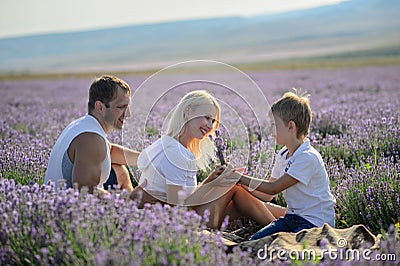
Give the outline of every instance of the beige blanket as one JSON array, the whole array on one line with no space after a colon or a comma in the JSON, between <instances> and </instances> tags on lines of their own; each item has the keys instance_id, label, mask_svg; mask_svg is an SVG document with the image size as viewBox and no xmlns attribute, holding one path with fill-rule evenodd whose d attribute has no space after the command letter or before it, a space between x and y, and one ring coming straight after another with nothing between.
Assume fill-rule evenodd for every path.
<instances>
[{"instance_id":1,"label":"beige blanket","mask_svg":"<svg viewBox=\"0 0 400 266\"><path fill-rule=\"evenodd\" d=\"M288 233L284 232L278 233L256 240L248 241L235 234L227 233L223 233L225 243L231 251L233 247L237 246L244 250L251 248L251 254L259 259L280 260L292 259L303 260L305 259L318 260L325 258L344 260L357 260L357 258L367 257L371 255L372 251L378 248L381 235L375 236L364 225L355 225L346 229L337 229L333 228L327 224L322 227L303 230L297 233Z\"/></svg>"}]
</instances>

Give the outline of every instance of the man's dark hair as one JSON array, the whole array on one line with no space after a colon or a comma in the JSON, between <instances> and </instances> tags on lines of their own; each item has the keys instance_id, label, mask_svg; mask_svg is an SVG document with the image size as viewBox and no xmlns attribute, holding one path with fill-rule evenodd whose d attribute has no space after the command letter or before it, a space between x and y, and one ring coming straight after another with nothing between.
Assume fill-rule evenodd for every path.
<instances>
[{"instance_id":1,"label":"man's dark hair","mask_svg":"<svg viewBox=\"0 0 400 266\"><path fill-rule=\"evenodd\" d=\"M119 86L126 94L130 94L130 87L126 82L119 78L114 76L108 75L104 75L95 79L91 85L89 91L88 112L90 113L94 108L96 101L100 101L104 103L108 109L109 106L109 102L116 98Z\"/></svg>"}]
</instances>

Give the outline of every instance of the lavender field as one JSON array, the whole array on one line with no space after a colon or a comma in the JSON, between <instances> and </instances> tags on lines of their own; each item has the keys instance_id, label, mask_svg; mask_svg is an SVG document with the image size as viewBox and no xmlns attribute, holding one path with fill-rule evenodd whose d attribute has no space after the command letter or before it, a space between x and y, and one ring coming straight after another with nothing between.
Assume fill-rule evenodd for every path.
<instances>
[{"instance_id":1,"label":"lavender field","mask_svg":"<svg viewBox=\"0 0 400 266\"><path fill-rule=\"evenodd\" d=\"M71 189L55 194L49 186L43 185L44 174L51 149L62 129L70 122L86 113L88 88L94 77L82 78L63 78L7 80L0 81L0 104L3 109L0 121L0 265L38 264L42 265L75 264L103 265L180 264L229 265L262 263L244 251L236 250L232 253L227 253L218 233L214 235L197 234L198 229L205 228L205 218L181 208L154 207L139 211L123 192L120 196L114 194L104 199L78 193ZM344 228L357 224L364 224L375 234L389 232L389 237L382 242L381 252L396 253L399 261L400 251L399 229L400 225L400 66L376 66L355 68L286 70L255 71L247 73L261 89L266 98L271 103L293 87L302 88L310 93L313 116L310 138L312 143L323 156L331 182L331 187L336 198L336 227ZM146 121L145 131L128 124L130 129L114 133L110 139L141 151L161 134L165 117L184 92L164 96L150 113L140 113L140 108L132 108L135 121ZM241 110L250 150L248 157L231 156L244 148L234 137L230 147L231 159L237 165L247 165L249 173L269 174L270 164L258 166L260 160L274 157L264 140L259 140L250 110L238 99L231 98L215 90L216 98L222 99L236 110ZM235 116L227 111L224 115L224 125L233 137L242 134ZM144 74L120 76L130 84L134 91L149 76ZM154 85L147 93L157 95L166 83L161 82ZM186 74L190 79L190 73L176 74L170 80ZM135 169L131 169L135 177L140 173ZM210 73L210 75L228 75L225 73ZM285 204L280 198L278 204Z\"/></svg>"}]
</instances>

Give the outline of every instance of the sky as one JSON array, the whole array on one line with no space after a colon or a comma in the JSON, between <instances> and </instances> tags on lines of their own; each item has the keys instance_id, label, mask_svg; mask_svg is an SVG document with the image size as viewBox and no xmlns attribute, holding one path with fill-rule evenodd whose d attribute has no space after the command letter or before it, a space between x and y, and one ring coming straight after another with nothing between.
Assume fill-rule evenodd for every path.
<instances>
[{"instance_id":1,"label":"sky","mask_svg":"<svg viewBox=\"0 0 400 266\"><path fill-rule=\"evenodd\" d=\"M195 0L96 0L0 0L0 38L69 31L79 31L91 29L110 28L120 26L140 24L149 24L161 22L215 17L238 16L249 16L267 13L277 13L291 10L302 9L341 2L344 0Z\"/></svg>"}]
</instances>

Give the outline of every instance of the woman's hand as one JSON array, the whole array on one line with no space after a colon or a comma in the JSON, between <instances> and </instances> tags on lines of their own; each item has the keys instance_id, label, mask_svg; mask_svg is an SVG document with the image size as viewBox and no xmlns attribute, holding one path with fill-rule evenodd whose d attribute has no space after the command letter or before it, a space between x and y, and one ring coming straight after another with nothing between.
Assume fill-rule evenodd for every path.
<instances>
[{"instance_id":1,"label":"woman's hand","mask_svg":"<svg viewBox=\"0 0 400 266\"><path fill-rule=\"evenodd\" d=\"M231 164L227 163L229 164L223 165L217 165L215 169L206 179L204 183L208 183L217 179L218 179L217 185L229 186L238 181L242 173L244 172L245 168L236 168Z\"/></svg>"},{"instance_id":2,"label":"woman's hand","mask_svg":"<svg viewBox=\"0 0 400 266\"><path fill-rule=\"evenodd\" d=\"M226 168L226 165L216 165L214 171L205 179L203 183L205 184L213 181L219 177L223 172Z\"/></svg>"}]
</instances>

